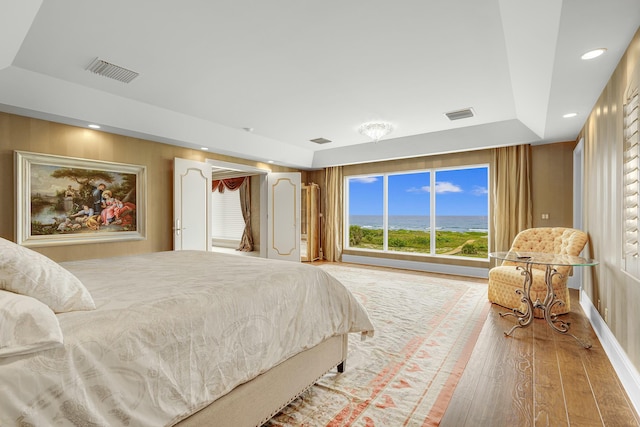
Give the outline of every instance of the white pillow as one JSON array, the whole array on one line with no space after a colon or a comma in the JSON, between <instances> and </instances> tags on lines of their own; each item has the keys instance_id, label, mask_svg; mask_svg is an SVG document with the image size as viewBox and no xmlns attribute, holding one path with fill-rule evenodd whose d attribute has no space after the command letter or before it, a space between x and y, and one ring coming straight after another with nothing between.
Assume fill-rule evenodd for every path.
<instances>
[{"instance_id":1,"label":"white pillow","mask_svg":"<svg viewBox=\"0 0 640 427\"><path fill-rule=\"evenodd\" d=\"M47 257L29 249L4 239L0 238L0 288L16 293L33 297L50 307L54 312L58 313L79 310L90 310L95 309L95 304L89 292L77 277Z\"/></svg>"},{"instance_id":2,"label":"white pillow","mask_svg":"<svg viewBox=\"0 0 640 427\"><path fill-rule=\"evenodd\" d=\"M63 337L57 317L49 307L34 298L5 291L0 291L0 357L22 355L62 346L63 342Z\"/></svg>"}]
</instances>

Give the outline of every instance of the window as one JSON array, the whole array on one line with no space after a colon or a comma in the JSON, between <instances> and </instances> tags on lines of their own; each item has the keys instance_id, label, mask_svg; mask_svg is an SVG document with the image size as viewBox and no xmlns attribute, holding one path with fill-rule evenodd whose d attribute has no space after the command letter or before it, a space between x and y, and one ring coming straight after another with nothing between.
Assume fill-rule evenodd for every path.
<instances>
[{"instance_id":1,"label":"window","mask_svg":"<svg viewBox=\"0 0 640 427\"><path fill-rule=\"evenodd\" d=\"M488 168L484 167L463 169L441 170L436 172L435 185L436 225L436 253L467 256L488 256Z\"/></svg>"},{"instance_id":2,"label":"window","mask_svg":"<svg viewBox=\"0 0 640 427\"><path fill-rule=\"evenodd\" d=\"M398 252L430 252L430 172L419 172L417 173L395 174L388 176L388 210L389 214L388 225L389 231L388 250Z\"/></svg>"},{"instance_id":3,"label":"window","mask_svg":"<svg viewBox=\"0 0 640 427\"><path fill-rule=\"evenodd\" d=\"M347 189L352 198L352 202L348 203L347 212L348 219L347 229L349 229L349 224L355 224L349 233L349 246L362 248L384 250L384 214L383 216L384 205L383 176L373 176L355 177L348 180Z\"/></svg>"},{"instance_id":4,"label":"window","mask_svg":"<svg viewBox=\"0 0 640 427\"><path fill-rule=\"evenodd\" d=\"M488 258L488 165L452 169L438 169L377 175L345 177L346 203L345 233L349 238L345 247L380 251L483 258Z\"/></svg>"},{"instance_id":5,"label":"window","mask_svg":"<svg viewBox=\"0 0 640 427\"><path fill-rule=\"evenodd\" d=\"M245 225L240 205L240 191L232 191L228 190L221 193L218 191L213 192L211 201L212 223L212 237L214 246L230 247L235 248L239 245L244 229Z\"/></svg>"}]
</instances>

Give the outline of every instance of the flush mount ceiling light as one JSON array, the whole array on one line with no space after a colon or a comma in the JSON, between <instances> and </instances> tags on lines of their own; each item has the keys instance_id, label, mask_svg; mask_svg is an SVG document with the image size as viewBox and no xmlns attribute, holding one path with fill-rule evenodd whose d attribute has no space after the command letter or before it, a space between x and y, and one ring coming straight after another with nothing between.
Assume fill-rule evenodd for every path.
<instances>
[{"instance_id":1,"label":"flush mount ceiling light","mask_svg":"<svg viewBox=\"0 0 640 427\"><path fill-rule=\"evenodd\" d=\"M565 118L569 118L576 117L577 115L577 113L573 112L572 113L568 113L563 115L562 117Z\"/></svg>"},{"instance_id":2,"label":"flush mount ceiling light","mask_svg":"<svg viewBox=\"0 0 640 427\"><path fill-rule=\"evenodd\" d=\"M359 128L359 132L364 135L367 136L375 142L377 142L382 138L391 132L394 128L392 124L387 122L369 122L362 124Z\"/></svg>"},{"instance_id":3,"label":"flush mount ceiling light","mask_svg":"<svg viewBox=\"0 0 640 427\"><path fill-rule=\"evenodd\" d=\"M585 53L581 56L581 59L586 60L593 59L600 56L605 53L607 49L605 48L598 48Z\"/></svg>"}]
</instances>

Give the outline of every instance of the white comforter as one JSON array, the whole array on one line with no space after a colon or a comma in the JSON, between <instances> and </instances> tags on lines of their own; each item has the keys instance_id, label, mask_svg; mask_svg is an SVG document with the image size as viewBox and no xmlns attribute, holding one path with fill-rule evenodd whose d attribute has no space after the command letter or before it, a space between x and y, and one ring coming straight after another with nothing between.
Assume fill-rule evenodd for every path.
<instances>
[{"instance_id":1,"label":"white comforter","mask_svg":"<svg viewBox=\"0 0 640 427\"><path fill-rule=\"evenodd\" d=\"M24 356L0 359L0 426L43 426L161 426L175 423L246 381L302 350L314 346L329 336L350 332L372 333L373 328L364 309L337 280L316 267L288 262L193 251L181 251L63 263L64 267L75 274L89 290L97 306L96 310L57 314L65 340L65 347Z\"/></svg>"}]
</instances>

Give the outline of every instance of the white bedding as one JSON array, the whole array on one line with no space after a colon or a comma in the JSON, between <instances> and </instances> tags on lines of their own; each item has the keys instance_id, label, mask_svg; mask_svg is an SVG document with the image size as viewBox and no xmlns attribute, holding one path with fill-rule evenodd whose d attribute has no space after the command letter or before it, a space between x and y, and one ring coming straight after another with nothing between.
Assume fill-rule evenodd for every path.
<instances>
[{"instance_id":1,"label":"white bedding","mask_svg":"<svg viewBox=\"0 0 640 427\"><path fill-rule=\"evenodd\" d=\"M76 275L91 293L97 309L57 314L64 339L64 347L21 356L0 358L0 426L43 426L155 426L172 425L234 388L302 350L312 347L330 336L350 332L373 333L373 328L364 309L342 284L320 269L309 265L198 251L181 251L62 263L64 267Z\"/></svg>"}]
</instances>

